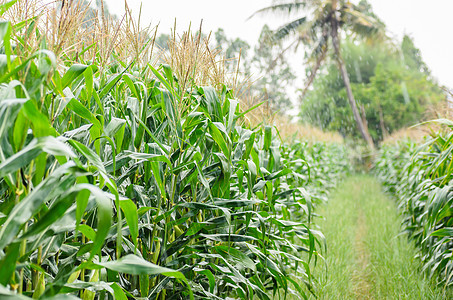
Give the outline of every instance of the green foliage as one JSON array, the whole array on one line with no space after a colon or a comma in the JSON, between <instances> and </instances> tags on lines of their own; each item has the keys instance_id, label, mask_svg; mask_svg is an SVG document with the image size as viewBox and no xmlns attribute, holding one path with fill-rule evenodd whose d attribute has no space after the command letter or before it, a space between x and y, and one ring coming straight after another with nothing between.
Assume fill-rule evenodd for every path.
<instances>
[{"instance_id":1,"label":"green foliage","mask_svg":"<svg viewBox=\"0 0 453 300\"><path fill-rule=\"evenodd\" d=\"M266 24L262 29L252 60L252 71L257 69L257 75L261 77L255 81L252 90L257 98L269 101L270 107L275 111L284 112L292 107L291 100L288 92L291 88L296 77L284 53L284 49L282 41L272 41L272 32Z\"/></svg>"},{"instance_id":2,"label":"green foliage","mask_svg":"<svg viewBox=\"0 0 453 300\"><path fill-rule=\"evenodd\" d=\"M421 53L419 49L415 47L414 43L411 37L405 34L401 43L401 50L404 61L408 68L415 71L419 71L429 75L429 70L426 64L422 61Z\"/></svg>"},{"instance_id":3,"label":"green foliage","mask_svg":"<svg viewBox=\"0 0 453 300\"><path fill-rule=\"evenodd\" d=\"M442 121L450 127L447 133L434 133L430 139L424 144L419 146L410 142L390 146L386 146L382 148L376 160L375 171L377 175L387 188L397 196L399 207L403 215L403 229L415 242L421 252L418 256L422 261L429 276L437 277L442 284L449 286L453 283L453 269L451 261L451 255L453 248L451 241L453 237L452 224L452 209L453 201L450 184L452 173L453 149L451 142L453 135L451 121Z\"/></svg>"},{"instance_id":4,"label":"green foliage","mask_svg":"<svg viewBox=\"0 0 453 300\"><path fill-rule=\"evenodd\" d=\"M166 34L160 34L157 38L156 37L155 44L162 49L167 50L168 50L168 44L170 39L170 35Z\"/></svg>"},{"instance_id":5,"label":"green foliage","mask_svg":"<svg viewBox=\"0 0 453 300\"><path fill-rule=\"evenodd\" d=\"M226 60L226 65L229 72L235 72L237 68L237 61L240 57L242 63L241 68L247 70L250 68L249 55L250 45L245 41L239 38L230 39L226 36L225 32L221 27L214 33L215 39L215 47L222 50Z\"/></svg>"},{"instance_id":6,"label":"green foliage","mask_svg":"<svg viewBox=\"0 0 453 300\"><path fill-rule=\"evenodd\" d=\"M342 0L329 0L325 1L309 1L295 2L289 1L275 2L270 6L259 10L254 14L268 12L285 14L292 17L295 11L298 18L283 25L273 34L274 40L281 40L290 37L295 38L288 48L293 47L297 48L301 43L311 49L305 56L310 73L307 77L307 81L301 97L304 97L308 88L312 83L320 68L325 62L329 54L337 64L338 70L343 80L349 103L358 131L371 149L375 148L374 143L368 131L366 122L361 118L353 93L348 73L340 51L341 45L340 41L342 36L341 31L367 39L371 37L376 38L381 38L383 32L382 23L374 18L371 9L366 0L361 1L358 5ZM329 47L333 48L333 51L329 51Z\"/></svg>"},{"instance_id":7,"label":"green foliage","mask_svg":"<svg viewBox=\"0 0 453 300\"><path fill-rule=\"evenodd\" d=\"M406 126L414 124L421 120L428 107L439 102L445 98L440 88L426 75L426 66L421 60L418 49L414 47L410 38L405 37L401 46L404 57L404 64L400 58L400 54L385 43L370 44L351 40L344 43L342 48L343 58L349 74L352 87L358 106L363 108L362 115L365 114L370 134L375 141L380 141L386 135ZM303 101L301 110L302 117L325 129L338 130L343 134L355 137L359 134L354 125L354 121L342 80L335 62L331 61L321 72L313 83L313 89L309 91Z\"/></svg>"},{"instance_id":8,"label":"green foliage","mask_svg":"<svg viewBox=\"0 0 453 300\"><path fill-rule=\"evenodd\" d=\"M234 39L229 39L222 28L215 33L216 47L222 50L226 58L228 71L232 73L240 72L246 78L251 76L253 83L251 86L244 86L248 90L243 92L251 94L254 98L267 101L272 110L283 112L291 108L292 104L288 91L291 87L296 77L285 55L283 55L284 50L282 41L272 41L272 32L268 26L264 25L262 29L256 45L251 53L250 50L251 46L245 41L238 38ZM239 70L237 70L238 66L238 59L240 59L239 64Z\"/></svg>"},{"instance_id":9,"label":"green foliage","mask_svg":"<svg viewBox=\"0 0 453 300\"><path fill-rule=\"evenodd\" d=\"M192 86L189 90L179 89L178 80L168 66L137 68L133 62L107 66L98 65L98 58L83 64L68 64L63 72L56 68L55 56L44 48L30 57L15 57L10 41L11 23L1 22L0 31L4 53L0 57L0 67L3 71L0 83L0 294L6 297L17 294L40 299L78 296L84 299L111 297L121 299L140 297L221 299L228 297L270 299L278 292L306 297L312 286L310 262L318 258L323 239L322 234L310 227L313 207L347 167L336 162L345 157L344 149L319 145L312 147L306 144L282 145L270 126L247 128L239 123L243 113L238 102L225 85L218 91L211 87ZM144 75L150 70L155 75L151 78Z\"/></svg>"}]
</instances>

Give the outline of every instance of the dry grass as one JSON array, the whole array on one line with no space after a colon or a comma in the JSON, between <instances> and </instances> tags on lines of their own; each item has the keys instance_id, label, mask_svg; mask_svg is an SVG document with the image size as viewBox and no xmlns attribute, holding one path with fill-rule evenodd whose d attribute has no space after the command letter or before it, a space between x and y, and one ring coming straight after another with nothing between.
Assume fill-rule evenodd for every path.
<instances>
[{"instance_id":1,"label":"dry grass","mask_svg":"<svg viewBox=\"0 0 453 300\"><path fill-rule=\"evenodd\" d=\"M343 143L344 141L342 136L338 132L334 132L324 131L318 128L308 124L304 124L292 122L288 116L277 116L274 120L274 124L278 129L283 140L287 141L291 141L295 139L308 141L309 142L316 142L339 143Z\"/></svg>"},{"instance_id":2,"label":"dry grass","mask_svg":"<svg viewBox=\"0 0 453 300\"><path fill-rule=\"evenodd\" d=\"M318 128L308 124L303 124L293 120L291 116L277 114L273 113L268 104L266 102L246 115L245 121L253 126L256 126L262 123L275 126L284 142L293 142L294 140L298 140L312 142L343 143L344 141L343 137L337 132L324 131ZM245 99L249 101L243 101L244 107L251 107L258 102L250 97Z\"/></svg>"},{"instance_id":3,"label":"dry grass","mask_svg":"<svg viewBox=\"0 0 453 300\"><path fill-rule=\"evenodd\" d=\"M294 140L298 140L310 142L343 143L344 139L338 132L326 131L308 124L303 124L298 122L288 115L277 114L271 110L269 103L264 100L256 98L249 94L245 93L245 97L241 98L241 103L245 110L254 106L263 101L263 104L253 110L246 115L244 121L252 126L257 126L261 124L272 125L278 130L282 141L292 143Z\"/></svg>"},{"instance_id":4,"label":"dry grass","mask_svg":"<svg viewBox=\"0 0 453 300\"><path fill-rule=\"evenodd\" d=\"M399 130L395 132L394 132L385 138L382 142L382 144L395 144L399 142L400 141L406 140L410 140L418 143L418 142L422 142L425 137L429 135L432 129L432 125L420 125L420 126L405 128Z\"/></svg>"}]
</instances>

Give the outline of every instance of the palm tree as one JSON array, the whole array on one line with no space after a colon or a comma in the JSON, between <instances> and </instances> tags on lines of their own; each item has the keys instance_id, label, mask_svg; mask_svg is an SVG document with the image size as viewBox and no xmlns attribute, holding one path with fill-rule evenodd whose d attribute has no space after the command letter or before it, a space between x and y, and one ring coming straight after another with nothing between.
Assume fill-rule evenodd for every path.
<instances>
[{"instance_id":1,"label":"palm tree","mask_svg":"<svg viewBox=\"0 0 453 300\"><path fill-rule=\"evenodd\" d=\"M364 0L357 5L344 0L301 0L297 1L286 0L282 1L274 1L273 5L259 10L254 14L273 13L280 13L292 15L296 13L299 16L294 20L280 27L273 35L276 40L295 36L295 40L290 44L296 47L301 43L305 44L313 49L307 58L307 62L311 63L311 73L308 77L307 82L302 94L302 98L314 79L318 70L326 58L330 43L333 46L334 56L344 83L354 118L361 135L371 148L374 149L374 144L366 125L366 121L361 118L352 90L348 74L345 65L341 56L340 45L341 30L348 32L361 37L368 37L375 33L382 32L383 24L374 17L370 10L369 4Z\"/></svg>"}]
</instances>

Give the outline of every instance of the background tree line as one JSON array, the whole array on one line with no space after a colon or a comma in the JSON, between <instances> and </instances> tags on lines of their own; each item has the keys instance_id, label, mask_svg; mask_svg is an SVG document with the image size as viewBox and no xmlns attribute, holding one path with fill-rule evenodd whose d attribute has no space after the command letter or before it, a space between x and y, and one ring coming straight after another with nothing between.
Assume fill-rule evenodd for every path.
<instances>
[{"instance_id":1,"label":"background tree line","mask_svg":"<svg viewBox=\"0 0 453 300\"><path fill-rule=\"evenodd\" d=\"M362 117L368 124L368 129L374 141L380 141L387 135L401 128L412 125L422 120L428 109L445 99L445 95L437 83L431 78L430 73L418 50L410 37L405 35L400 43L391 40L372 43L368 43L349 37L342 44L343 57L351 82L352 90L356 98ZM335 62L329 60L321 69L312 86L301 103L301 119L325 129L339 131L345 136L358 136L347 100L346 92Z\"/></svg>"},{"instance_id":2,"label":"background tree line","mask_svg":"<svg viewBox=\"0 0 453 300\"><path fill-rule=\"evenodd\" d=\"M331 0L324 5L310 4L298 1L277 4L259 11L256 13L272 12L277 13L293 12L302 9L314 10L274 30L264 25L255 47L240 38L228 37L221 28L214 33L213 46L222 50L229 63L229 72L235 72L237 66L234 58L242 57L240 68L245 77L252 75L255 81L250 90L254 97L267 101L274 111L282 113L291 109L291 91L295 86L298 91L300 115L301 122L313 124L323 129L338 131L344 136L356 138L362 137L369 141L369 135L375 144L387 135L399 129L416 123L422 120L427 110L445 99L445 94L437 83L431 76L429 69L423 60L411 37L407 35L398 41L385 35L385 24L373 12L370 4L364 0L355 5L348 2ZM300 66L291 66L291 57L295 55L304 55L305 64ZM305 86L297 79L294 68L304 69L306 74ZM165 48L169 35L162 34L156 39L156 43ZM304 47L303 53L296 51Z\"/></svg>"}]
</instances>

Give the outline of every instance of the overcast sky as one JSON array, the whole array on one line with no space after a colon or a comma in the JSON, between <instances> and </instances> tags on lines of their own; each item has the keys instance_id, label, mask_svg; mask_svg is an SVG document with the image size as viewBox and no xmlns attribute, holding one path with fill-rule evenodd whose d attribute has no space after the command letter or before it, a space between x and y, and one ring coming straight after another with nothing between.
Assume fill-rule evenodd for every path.
<instances>
[{"instance_id":1,"label":"overcast sky","mask_svg":"<svg viewBox=\"0 0 453 300\"><path fill-rule=\"evenodd\" d=\"M223 28L229 37L240 37L252 44L256 42L260 31L263 25L267 24L272 28L276 28L285 21L290 20L282 18L275 19L271 16L257 17L247 20L255 11L270 4L271 0L182 0L128 0L129 7L137 13L142 2L142 19L147 21L154 25L160 23L159 32L168 33L173 26L176 17L177 23L177 32L181 32L188 28L190 21L193 27L197 28L202 18L204 31L214 31L219 27ZM385 23L391 35L400 38L405 32L413 37L416 45L421 51L425 61L439 82L449 87L453 87L453 36L451 32L453 28L453 0L369 0L375 12ZM124 10L124 0L105 0L112 12L121 15Z\"/></svg>"}]
</instances>

